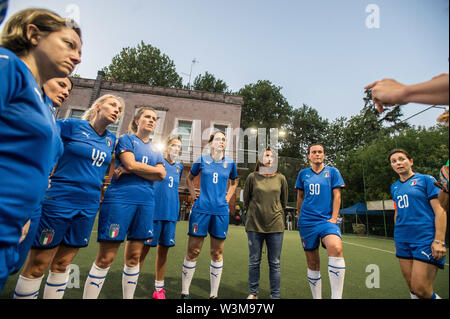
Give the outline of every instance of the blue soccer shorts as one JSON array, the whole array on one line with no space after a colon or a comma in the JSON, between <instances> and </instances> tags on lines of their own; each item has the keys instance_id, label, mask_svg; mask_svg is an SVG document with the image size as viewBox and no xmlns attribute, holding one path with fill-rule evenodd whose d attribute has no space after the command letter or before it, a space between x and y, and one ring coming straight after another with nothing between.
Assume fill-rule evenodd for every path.
<instances>
[{"instance_id":1,"label":"blue soccer shorts","mask_svg":"<svg viewBox=\"0 0 450 319\"><path fill-rule=\"evenodd\" d=\"M431 247L431 243L413 243L395 242L396 254L397 258L418 260L424 262L432 264L436 266L441 269L445 268L444 267L445 261L445 257L439 260L434 259L432 255Z\"/></svg>"},{"instance_id":2,"label":"blue soccer shorts","mask_svg":"<svg viewBox=\"0 0 450 319\"><path fill-rule=\"evenodd\" d=\"M33 240L32 248L39 249L50 249L62 244L67 246L80 248L88 246L93 226L98 209L78 209L59 207L47 205L42 205L42 213L38 228Z\"/></svg>"},{"instance_id":3,"label":"blue soccer shorts","mask_svg":"<svg viewBox=\"0 0 450 319\"><path fill-rule=\"evenodd\" d=\"M114 242L123 242L127 237L127 240L142 240L144 241L153 237L153 223L154 205L131 204L115 203L103 203L100 209L98 225L98 241L101 242L105 241Z\"/></svg>"},{"instance_id":4,"label":"blue soccer shorts","mask_svg":"<svg viewBox=\"0 0 450 319\"><path fill-rule=\"evenodd\" d=\"M145 245L152 247L156 247L158 244L167 247L171 247L175 246L175 237L176 223L178 222L172 221L168 221L158 220L153 222L153 236L152 240L145 241Z\"/></svg>"},{"instance_id":5,"label":"blue soccer shorts","mask_svg":"<svg viewBox=\"0 0 450 319\"><path fill-rule=\"evenodd\" d=\"M19 259L18 246L17 244L5 244L7 245L0 244L0 294L7 280L9 275L10 275L15 271L17 271L16 266Z\"/></svg>"},{"instance_id":6,"label":"blue soccer shorts","mask_svg":"<svg viewBox=\"0 0 450 319\"><path fill-rule=\"evenodd\" d=\"M321 241L325 236L330 235L335 235L342 238L339 226L338 225L325 220L326 221L320 221L313 224L309 224L299 223L299 232L303 248L306 251L310 250L314 250L318 248Z\"/></svg>"},{"instance_id":7,"label":"blue soccer shorts","mask_svg":"<svg viewBox=\"0 0 450 319\"><path fill-rule=\"evenodd\" d=\"M189 228L188 235L192 236L201 237L206 237L208 233L213 237L219 239L226 239L229 223L229 215L214 215L196 212L192 212L189 217Z\"/></svg>"}]
</instances>

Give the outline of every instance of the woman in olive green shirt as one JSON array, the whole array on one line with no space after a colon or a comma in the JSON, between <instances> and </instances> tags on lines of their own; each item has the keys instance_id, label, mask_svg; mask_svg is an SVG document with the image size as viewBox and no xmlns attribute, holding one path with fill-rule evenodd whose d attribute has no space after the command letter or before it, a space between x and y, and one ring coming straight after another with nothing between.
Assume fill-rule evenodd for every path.
<instances>
[{"instance_id":1,"label":"woman in olive green shirt","mask_svg":"<svg viewBox=\"0 0 450 319\"><path fill-rule=\"evenodd\" d=\"M260 267L263 243L266 242L268 257L271 298L276 299L280 299L280 286L281 280L280 257L285 226L284 221L284 210L287 204L288 196L288 187L286 179L282 174L277 171L277 158L276 153L268 149L259 156L254 172L247 177L244 190L244 204L247 209L246 224L246 229L248 237L249 253L249 288L250 294L247 299L257 299L260 275Z\"/></svg>"}]
</instances>

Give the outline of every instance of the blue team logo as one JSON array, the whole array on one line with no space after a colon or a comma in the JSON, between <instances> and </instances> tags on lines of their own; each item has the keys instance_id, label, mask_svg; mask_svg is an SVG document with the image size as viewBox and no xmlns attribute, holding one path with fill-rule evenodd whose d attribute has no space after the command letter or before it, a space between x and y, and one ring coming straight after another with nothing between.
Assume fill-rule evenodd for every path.
<instances>
[{"instance_id":1,"label":"blue team logo","mask_svg":"<svg viewBox=\"0 0 450 319\"><path fill-rule=\"evenodd\" d=\"M109 230L109 237L112 239L118 236L120 227L118 224L111 224Z\"/></svg>"},{"instance_id":2,"label":"blue team logo","mask_svg":"<svg viewBox=\"0 0 450 319\"><path fill-rule=\"evenodd\" d=\"M40 244L43 245L47 245L51 243L54 237L55 231L51 229L44 229L41 233L40 240Z\"/></svg>"},{"instance_id":3,"label":"blue team logo","mask_svg":"<svg viewBox=\"0 0 450 319\"><path fill-rule=\"evenodd\" d=\"M226 169L228 165L225 161L223 164L224 169L225 167Z\"/></svg>"},{"instance_id":4,"label":"blue team logo","mask_svg":"<svg viewBox=\"0 0 450 319\"><path fill-rule=\"evenodd\" d=\"M417 180L415 179L410 182L410 186L415 186L417 184Z\"/></svg>"},{"instance_id":5,"label":"blue team logo","mask_svg":"<svg viewBox=\"0 0 450 319\"><path fill-rule=\"evenodd\" d=\"M198 224L196 223L194 223L192 227L192 229L193 233L197 233L198 231Z\"/></svg>"},{"instance_id":6,"label":"blue team logo","mask_svg":"<svg viewBox=\"0 0 450 319\"><path fill-rule=\"evenodd\" d=\"M329 177L329 172L327 171L325 172L324 173L324 177L327 178Z\"/></svg>"},{"instance_id":7,"label":"blue team logo","mask_svg":"<svg viewBox=\"0 0 450 319\"><path fill-rule=\"evenodd\" d=\"M112 142L110 138L108 137L106 137L106 142L108 147L111 147L112 146Z\"/></svg>"}]
</instances>

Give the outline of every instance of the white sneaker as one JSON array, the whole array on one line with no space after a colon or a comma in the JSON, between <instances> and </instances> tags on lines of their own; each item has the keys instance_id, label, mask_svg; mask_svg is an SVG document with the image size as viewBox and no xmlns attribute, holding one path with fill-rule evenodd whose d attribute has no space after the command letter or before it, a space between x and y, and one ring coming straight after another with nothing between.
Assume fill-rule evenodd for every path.
<instances>
[{"instance_id":1,"label":"white sneaker","mask_svg":"<svg viewBox=\"0 0 450 319\"><path fill-rule=\"evenodd\" d=\"M246 298L249 299L257 299L259 298L255 295L251 294Z\"/></svg>"}]
</instances>

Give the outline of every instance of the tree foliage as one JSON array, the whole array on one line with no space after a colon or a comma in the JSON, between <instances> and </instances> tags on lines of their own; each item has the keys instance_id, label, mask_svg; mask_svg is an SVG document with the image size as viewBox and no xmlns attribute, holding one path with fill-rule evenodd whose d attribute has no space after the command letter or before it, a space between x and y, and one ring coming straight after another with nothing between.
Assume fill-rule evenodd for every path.
<instances>
[{"instance_id":1,"label":"tree foliage","mask_svg":"<svg viewBox=\"0 0 450 319\"><path fill-rule=\"evenodd\" d=\"M119 54L113 57L111 64L103 69L106 78L112 78L116 81L123 82L144 84L148 85L175 88L182 88L182 79L176 71L174 62L166 55L162 53L159 49L142 41L137 47L129 47L123 48Z\"/></svg>"},{"instance_id":2,"label":"tree foliage","mask_svg":"<svg viewBox=\"0 0 450 319\"><path fill-rule=\"evenodd\" d=\"M197 90L210 92L223 93L231 93L228 88L228 86L224 81L220 79L216 79L216 77L212 74L206 71L204 75L203 74L197 75L193 82L192 89Z\"/></svg>"}]
</instances>

